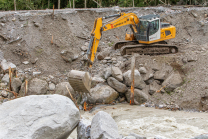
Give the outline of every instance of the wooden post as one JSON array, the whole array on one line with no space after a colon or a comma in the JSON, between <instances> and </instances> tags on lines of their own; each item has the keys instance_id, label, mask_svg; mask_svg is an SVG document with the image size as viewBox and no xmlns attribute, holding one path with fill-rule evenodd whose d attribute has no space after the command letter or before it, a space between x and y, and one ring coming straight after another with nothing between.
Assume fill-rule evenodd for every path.
<instances>
[{"instance_id":1,"label":"wooden post","mask_svg":"<svg viewBox=\"0 0 208 139\"><path fill-rule=\"evenodd\" d=\"M60 0L58 0L58 9L60 9Z\"/></svg>"},{"instance_id":2,"label":"wooden post","mask_svg":"<svg viewBox=\"0 0 208 139\"><path fill-rule=\"evenodd\" d=\"M73 0L73 8L75 8L75 0Z\"/></svg>"},{"instance_id":3,"label":"wooden post","mask_svg":"<svg viewBox=\"0 0 208 139\"><path fill-rule=\"evenodd\" d=\"M87 0L85 0L85 8L87 8Z\"/></svg>"},{"instance_id":4,"label":"wooden post","mask_svg":"<svg viewBox=\"0 0 208 139\"><path fill-rule=\"evenodd\" d=\"M53 6L53 10L52 17L54 20L54 3Z\"/></svg>"},{"instance_id":5,"label":"wooden post","mask_svg":"<svg viewBox=\"0 0 208 139\"><path fill-rule=\"evenodd\" d=\"M16 12L16 0L14 0L14 8Z\"/></svg>"},{"instance_id":6,"label":"wooden post","mask_svg":"<svg viewBox=\"0 0 208 139\"><path fill-rule=\"evenodd\" d=\"M134 78L135 64L135 56L136 55L132 54L131 65L131 92L130 101L130 105L134 105Z\"/></svg>"},{"instance_id":7,"label":"wooden post","mask_svg":"<svg viewBox=\"0 0 208 139\"><path fill-rule=\"evenodd\" d=\"M10 66L9 69L9 90L12 91L11 86L12 75L12 71Z\"/></svg>"},{"instance_id":8,"label":"wooden post","mask_svg":"<svg viewBox=\"0 0 208 139\"><path fill-rule=\"evenodd\" d=\"M28 87L28 82L29 81L25 80L25 97L27 95Z\"/></svg>"}]
</instances>

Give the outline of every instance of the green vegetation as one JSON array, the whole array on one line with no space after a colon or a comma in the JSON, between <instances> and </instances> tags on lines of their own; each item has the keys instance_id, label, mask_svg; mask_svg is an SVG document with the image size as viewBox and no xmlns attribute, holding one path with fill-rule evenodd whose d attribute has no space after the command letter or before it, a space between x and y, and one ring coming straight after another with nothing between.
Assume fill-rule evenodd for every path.
<instances>
[{"instance_id":1,"label":"green vegetation","mask_svg":"<svg viewBox=\"0 0 208 139\"><path fill-rule=\"evenodd\" d=\"M72 8L73 6L73 0L4 0L0 0L0 10L6 10L4 11L10 10L14 10L15 5L14 2L16 1L16 10L32 10L45 9L47 8L52 9L54 4L56 10L58 7L58 1L60 1L60 7L61 9L66 8ZM126 7L133 7L133 0L86 0L86 4L87 8L99 8L99 6L100 5L103 7L111 7L115 6ZM164 0L134 0L134 6L137 7L151 6L155 6L159 4L162 4L161 1L165 2ZM75 8L84 8L85 6L85 0L74 0L75 6ZM182 0L184 1L183 4L196 4L198 5L203 4L207 1L201 0L194 0L187 2L186 0ZM174 5L180 0L169 0L165 3L169 4ZM99 4L98 6L97 3L99 3Z\"/></svg>"}]
</instances>

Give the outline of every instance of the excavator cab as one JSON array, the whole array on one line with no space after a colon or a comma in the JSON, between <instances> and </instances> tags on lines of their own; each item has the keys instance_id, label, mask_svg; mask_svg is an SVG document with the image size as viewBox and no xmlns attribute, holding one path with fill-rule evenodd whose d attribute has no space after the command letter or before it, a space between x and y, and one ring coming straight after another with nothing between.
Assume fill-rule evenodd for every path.
<instances>
[{"instance_id":1,"label":"excavator cab","mask_svg":"<svg viewBox=\"0 0 208 139\"><path fill-rule=\"evenodd\" d=\"M158 15L147 15L149 16L144 16L140 18L139 26L138 29L139 29L138 32L139 33L138 37L139 41L152 41L160 39L160 19Z\"/></svg>"}]
</instances>

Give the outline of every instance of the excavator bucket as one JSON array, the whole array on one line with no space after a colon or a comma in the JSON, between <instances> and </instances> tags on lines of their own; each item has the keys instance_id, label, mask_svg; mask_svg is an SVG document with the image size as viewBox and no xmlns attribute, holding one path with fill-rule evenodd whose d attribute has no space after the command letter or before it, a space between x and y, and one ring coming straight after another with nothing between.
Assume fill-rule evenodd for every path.
<instances>
[{"instance_id":1,"label":"excavator bucket","mask_svg":"<svg viewBox=\"0 0 208 139\"><path fill-rule=\"evenodd\" d=\"M74 90L75 91L81 92L84 93L88 93L90 92L91 84L91 77L89 73L88 72L73 70L71 70L68 75L68 80L70 84Z\"/></svg>"}]
</instances>

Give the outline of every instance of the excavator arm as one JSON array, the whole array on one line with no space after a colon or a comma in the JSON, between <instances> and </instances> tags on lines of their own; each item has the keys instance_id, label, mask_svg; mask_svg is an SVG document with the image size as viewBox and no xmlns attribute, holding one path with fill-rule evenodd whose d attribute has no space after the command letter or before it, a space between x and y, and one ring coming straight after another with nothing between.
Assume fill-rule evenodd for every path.
<instances>
[{"instance_id":1,"label":"excavator arm","mask_svg":"<svg viewBox=\"0 0 208 139\"><path fill-rule=\"evenodd\" d=\"M87 53L87 59L89 63L90 68L91 67L93 62L94 61L98 46L100 40L102 36L102 32L105 31L109 30L123 26L128 25L132 25L135 32L137 32L136 25L137 24L139 23L139 19L136 14L132 13L119 13L121 14L117 14L104 17L100 18L98 18L95 20L93 29L91 33L91 36L89 45ZM111 21L111 22L104 25L103 24L103 20L106 19L111 18L113 17L118 17L113 21Z\"/></svg>"}]
</instances>

